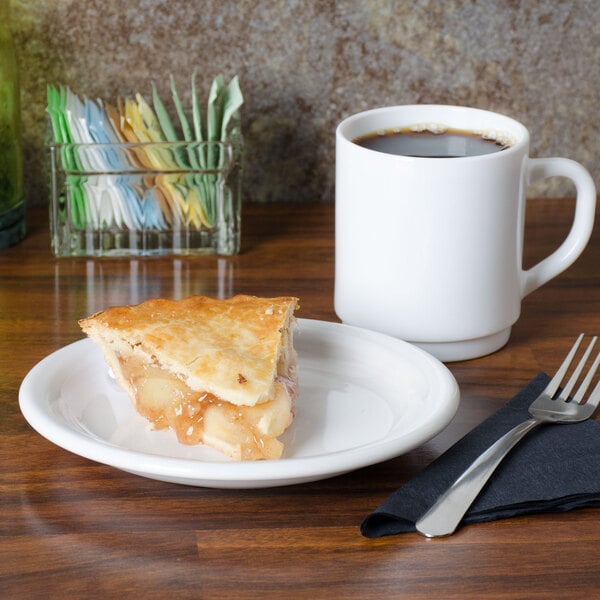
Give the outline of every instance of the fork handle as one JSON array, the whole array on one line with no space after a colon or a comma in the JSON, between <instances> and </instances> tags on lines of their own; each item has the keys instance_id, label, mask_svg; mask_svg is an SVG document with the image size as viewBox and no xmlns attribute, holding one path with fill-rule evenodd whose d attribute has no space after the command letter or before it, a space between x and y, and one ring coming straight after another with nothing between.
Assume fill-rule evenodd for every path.
<instances>
[{"instance_id":1,"label":"fork handle","mask_svg":"<svg viewBox=\"0 0 600 600\"><path fill-rule=\"evenodd\" d=\"M530 419L519 424L499 439L476 459L462 474L437 500L434 504L416 523L417 531L427 537L435 537L449 535L453 533L464 515L498 466L511 449L531 430L543 421L535 419Z\"/></svg>"}]
</instances>

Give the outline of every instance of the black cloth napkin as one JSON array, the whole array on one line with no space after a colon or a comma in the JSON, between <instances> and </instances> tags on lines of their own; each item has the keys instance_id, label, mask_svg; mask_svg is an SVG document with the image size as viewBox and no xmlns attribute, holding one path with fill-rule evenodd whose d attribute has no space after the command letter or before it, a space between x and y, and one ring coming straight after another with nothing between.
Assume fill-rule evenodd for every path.
<instances>
[{"instance_id":1,"label":"black cloth napkin","mask_svg":"<svg viewBox=\"0 0 600 600\"><path fill-rule=\"evenodd\" d=\"M579 423L541 425L525 436L503 461L464 517L461 524L469 524L534 513L566 511L581 507L600 506L600 423L592 419ZM374 537L416 531L415 523L431 506L442 492L488 447L511 428L529 417L528 406L543 391L550 378L541 372L509 402L455 444L414 478L396 491L362 522L361 531L365 537Z\"/></svg>"}]
</instances>

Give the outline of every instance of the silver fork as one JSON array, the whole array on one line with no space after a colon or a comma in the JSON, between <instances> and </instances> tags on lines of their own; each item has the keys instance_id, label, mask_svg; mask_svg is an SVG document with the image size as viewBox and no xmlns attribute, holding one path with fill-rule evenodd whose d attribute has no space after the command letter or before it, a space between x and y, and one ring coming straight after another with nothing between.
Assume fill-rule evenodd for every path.
<instances>
[{"instance_id":1,"label":"silver fork","mask_svg":"<svg viewBox=\"0 0 600 600\"><path fill-rule=\"evenodd\" d=\"M596 357L591 367L572 399L571 393L585 366L597 337L593 337L584 354L558 397L555 397L584 336L581 334L565 358L557 372L544 390L529 407L531 418L516 426L497 441L475 460L469 468L442 494L435 503L416 523L416 530L427 537L435 537L449 535L453 533L464 515L497 467L512 448L530 431L542 423L574 423L586 420L591 417L600 402L600 380L585 402L582 401L600 363L600 352Z\"/></svg>"}]
</instances>

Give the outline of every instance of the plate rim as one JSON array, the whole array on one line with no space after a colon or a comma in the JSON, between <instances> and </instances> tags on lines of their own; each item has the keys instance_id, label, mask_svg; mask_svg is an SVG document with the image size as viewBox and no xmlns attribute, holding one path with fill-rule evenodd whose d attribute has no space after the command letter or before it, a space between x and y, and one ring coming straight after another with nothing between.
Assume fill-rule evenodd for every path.
<instances>
[{"instance_id":1,"label":"plate rim","mask_svg":"<svg viewBox=\"0 0 600 600\"><path fill-rule=\"evenodd\" d=\"M382 344L396 346L426 365L447 388L446 397L438 403L434 420L427 420L413 431L399 438L410 443L396 452L392 449L398 445L398 438L380 440L322 454L262 461L209 461L160 455L121 447L72 427L65 418L54 417L48 418L49 400L47 394L38 394L35 384L40 377L48 380L47 365L82 346L95 347L90 338L83 338L59 348L36 363L25 376L19 389L19 407L25 419L36 432L54 444L83 458L144 477L200 487L234 487L244 489L259 487L274 487L324 479L373 465L406 453L430 440L449 424L457 412L460 400L460 390L455 378L443 363L422 349L407 342L375 331L332 321L297 318L301 334L307 331L319 335L346 330L374 340ZM365 450L370 450L367 457Z\"/></svg>"}]
</instances>

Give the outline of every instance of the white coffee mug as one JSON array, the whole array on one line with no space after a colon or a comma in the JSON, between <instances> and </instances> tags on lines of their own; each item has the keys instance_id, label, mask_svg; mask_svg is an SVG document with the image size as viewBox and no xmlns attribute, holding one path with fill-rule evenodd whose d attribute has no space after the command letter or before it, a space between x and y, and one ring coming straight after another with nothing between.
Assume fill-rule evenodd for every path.
<instances>
[{"instance_id":1,"label":"white coffee mug","mask_svg":"<svg viewBox=\"0 0 600 600\"><path fill-rule=\"evenodd\" d=\"M511 327L519 317L522 298L570 266L586 246L593 227L596 193L592 178L582 165L564 158L529 158L529 133L523 125L509 117L483 110L453 106L418 105L379 108L353 115L339 124L336 133L335 311L343 322L390 334L420 346L444 362L479 357L501 348L509 339ZM528 270L522 268L526 191L529 184L554 175L572 179L577 193L574 220L569 234L557 250ZM449 158L435 158L395 155L359 146L354 140L370 133L412 127L437 129L452 128L510 140L508 148L490 154Z\"/></svg>"}]
</instances>

